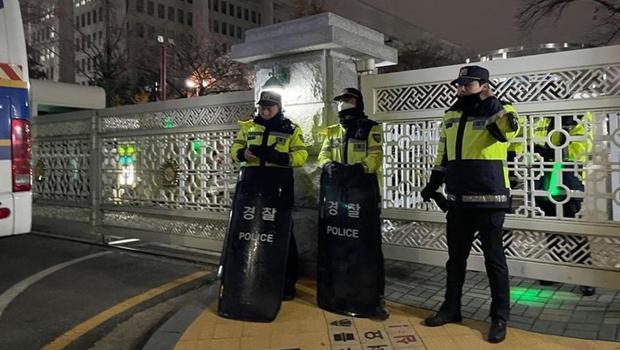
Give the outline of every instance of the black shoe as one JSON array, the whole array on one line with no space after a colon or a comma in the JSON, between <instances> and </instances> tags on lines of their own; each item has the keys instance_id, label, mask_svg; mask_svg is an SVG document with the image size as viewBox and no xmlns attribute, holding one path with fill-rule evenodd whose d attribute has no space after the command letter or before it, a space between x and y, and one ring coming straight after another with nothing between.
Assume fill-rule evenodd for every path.
<instances>
[{"instance_id":1,"label":"black shoe","mask_svg":"<svg viewBox=\"0 0 620 350\"><path fill-rule=\"evenodd\" d=\"M382 298L378 306L377 306L374 313L372 317L373 319L382 320L386 320L390 317L390 313L389 309L385 306L385 302Z\"/></svg>"},{"instance_id":2,"label":"black shoe","mask_svg":"<svg viewBox=\"0 0 620 350\"><path fill-rule=\"evenodd\" d=\"M296 296L296 291L297 290L293 289L292 290L284 292L282 298L283 301L289 301L295 298Z\"/></svg>"},{"instance_id":3,"label":"black shoe","mask_svg":"<svg viewBox=\"0 0 620 350\"><path fill-rule=\"evenodd\" d=\"M596 289L594 287L586 286L579 286L580 291L583 297L584 296L591 296L595 294L596 293Z\"/></svg>"},{"instance_id":4,"label":"black shoe","mask_svg":"<svg viewBox=\"0 0 620 350\"><path fill-rule=\"evenodd\" d=\"M448 323L457 323L462 321L462 317L460 316L454 316L446 315L441 313L437 313L437 314L428 317L424 320L424 324L429 327L436 327L444 325Z\"/></svg>"},{"instance_id":5,"label":"black shoe","mask_svg":"<svg viewBox=\"0 0 620 350\"><path fill-rule=\"evenodd\" d=\"M506 322L504 321L496 320L492 320L488 336L488 341L492 343L499 343L503 341L505 339L507 331L506 330Z\"/></svg>"},{"instance_id":6,"label":"black shoe","mask_svg":"<svg viewBox=\"0 0 620 350\"><path fill-rule=\"evenodd\" d=\"M539 284L543 286L550 286L556 284L557 282L545 280L539 280Z\"/></svg>"}]
</instances>

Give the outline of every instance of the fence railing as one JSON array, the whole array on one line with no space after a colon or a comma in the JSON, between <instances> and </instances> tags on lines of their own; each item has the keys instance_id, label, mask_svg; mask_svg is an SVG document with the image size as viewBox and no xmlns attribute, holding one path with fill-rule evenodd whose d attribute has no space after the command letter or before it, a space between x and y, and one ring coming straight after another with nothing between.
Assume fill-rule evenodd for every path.
<instances>
[{"instance_id":1,"label":"fence railing","mask_svg":"<svg viewBox=\"0 0 620 350\"><path fill-rule=\"evenodd\" d=\"M513 181L513 208L506 221L505 245L512 272L537 278L571 280L587 284L620 285L620 46L615 46L485 62L484 65L491 71L493 88L498 98L513 104L521 115L523 132L511 142L518 153L508 164ZM434 205L422 202L420 191L426 183L436 157L441 117L455 100L455 89L448 84L458 73L460 66L445 67L362 77L362 88L371 117L384 123L385 136L384 187L384 239L386 255L421 262L443 263L447 255L444 216ZM581 143L586 153L579 161L566 156L569 148ZM482 270L480 242L476 240L473 250L472 266ZM546 145L554 153L544 157L537 152L536 145ZM568 135L566 124L584 129L585 133ZM550 124L549 130L542 136L537 128ZM565 143L552 142L561 134L565 136ZM589 112L593 118L584 117ZM554 178L552 186L547 182Z\"/></svg>"}]
</instances>

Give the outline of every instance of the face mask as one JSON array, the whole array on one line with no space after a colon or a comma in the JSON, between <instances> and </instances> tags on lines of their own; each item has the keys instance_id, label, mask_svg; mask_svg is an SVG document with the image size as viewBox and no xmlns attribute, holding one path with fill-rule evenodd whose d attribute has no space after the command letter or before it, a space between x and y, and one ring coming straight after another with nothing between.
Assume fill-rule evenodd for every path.
<instances>
[{"instance_id":1,"label":"face mask","mask_svg":"<svg viewBox=\"0 0 620 350\"><path fill-rule=\"evenodd\" d=\"M339 112L345 110L355 108L356 106L350 103L344 101L340 101L339 103L338 101L338 110Z\"/></svg>"}]
</instances>

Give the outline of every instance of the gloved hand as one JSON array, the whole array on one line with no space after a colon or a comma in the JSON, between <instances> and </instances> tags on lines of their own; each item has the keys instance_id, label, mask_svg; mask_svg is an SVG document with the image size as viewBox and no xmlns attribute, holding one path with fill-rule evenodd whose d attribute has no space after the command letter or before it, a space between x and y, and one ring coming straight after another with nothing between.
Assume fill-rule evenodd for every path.
<instances>
[{"instance_id":1,"label":"gloved hand","mask_svg":"<svg viewBox=\"0 0 620 350\"><path fill-rule=\"evenodd\" d=\"M345 166L340 163L331 161L323 165L323 166L322 170L327 173L330 177L334 177L342 175L344 167Z\"/></svg>"},{"instance_id":2,"label":"gloved hand","mask_svg":"<svg viewBox=\"0 0 620 350\"><path fill-rule=\"evenodd\" d=\"M250 152L255 156L259 158L264 159L266 155L268 147L267 146L251 145L249 147Z\"/></svg>"},{"instance_id":3,"label":"gloved hand","mask_svg":"<svg viewBox=\"0 0 620 350\"><path fill-rule=\"evenodd\" d=\"M285 166L289 165L290 158L288 153L276 151L275 148L277 143L274 143L270 146L266 147L265 151L264 158L267 162L273 163L281 166Z\"/></svg>"},{"instance_id":4,"label":"gloved hand","mask_svg":"<svg viewBox=\"0 0 620 350\"><path fill-rule=\"evenodd\" d=\"M360 163L350 165L346 165L344 170L345 174L345 178L348 178L360 176L364 174L364 168L362 164Z\"/></svg>"},{"instance_id":5,"label":"gloved hand","mask_svg":"<svg viewBox=\"0 0 620 350\"><path fill-rule=\"evenodd\" d=\"M443 181L443 173L434 169L431 173L430 178L426 185L421 191L421 196L424 202L429 202L433 198L434 194L439 188Z\"/></svg>"}]
</instances>

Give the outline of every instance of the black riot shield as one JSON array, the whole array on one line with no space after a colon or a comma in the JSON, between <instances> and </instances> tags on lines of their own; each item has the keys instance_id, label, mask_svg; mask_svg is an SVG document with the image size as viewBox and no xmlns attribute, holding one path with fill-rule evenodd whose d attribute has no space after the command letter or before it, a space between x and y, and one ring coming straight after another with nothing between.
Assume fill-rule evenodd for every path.
<instances>
[{"instance_id":1,"label":"black riot shield","mask_svg":"<svg viewBox=\"0 0 620 350\"><path fill-rule=\"evenodd\" d=\"M328 311L360 317L369 317L373 315L383 293L384 283L383 257L381 249L381 241L379 211L380 200L376 176L366 174L355 180L345 182L331 177L324 171L321 178L318 244L318 274L317 293L318 305Z\"/></svg>"},{"instance_id":2,"label":"black riot shield","mask_svg":"<svg viewBox=\"0 0 620 350\"><path fill-rule=\"evenodd\" d=\"M280 307L285 278L286 265L292 221L290 204L283 197L282 183L272 183L268 179L238 181L220 268L221 287L219 297L218 312L220 316L239 320L269 322L275 319Z\"/></svg>"}]
</instances>

